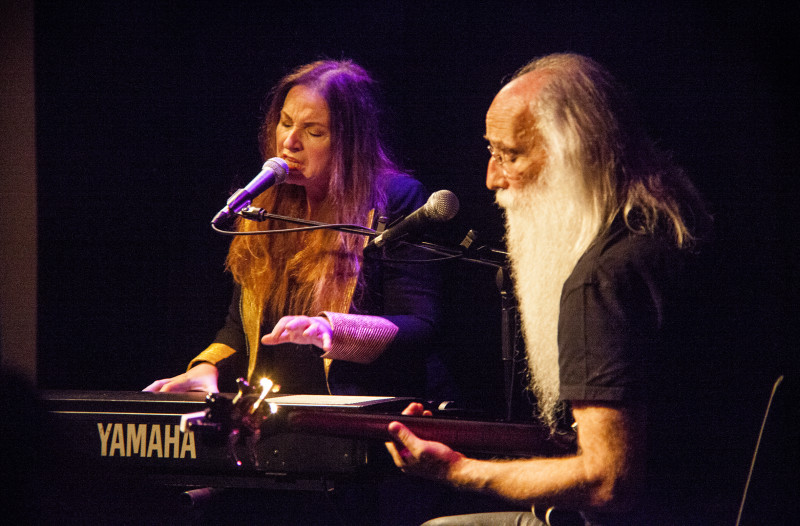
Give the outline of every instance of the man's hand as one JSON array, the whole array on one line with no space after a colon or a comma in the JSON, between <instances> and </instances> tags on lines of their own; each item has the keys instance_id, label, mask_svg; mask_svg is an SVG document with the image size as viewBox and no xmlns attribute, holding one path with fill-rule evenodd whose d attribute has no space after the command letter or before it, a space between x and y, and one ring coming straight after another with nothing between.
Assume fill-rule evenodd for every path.
<instances>
[{"instance_id":1,"label":"man's hand","mask_svg":"<svg viewBox=\"0 0 800 526\"><path fill-rule=\"evenodd\" d=\"M285 343L306 344L314 345L326 352L330 351L332 338L332 328L327 318L323 317L295 316L286 316L281 318L274 327L272 333L262 336L261 343L265 345L273 345Z\"/></svg>"},{"instance_id":2,"label":"man's hand","mask_svg":"<svg viewBox=\"0 0 800 526\"><path fill-rule=\"evenodd\" d=\"M422 440L415 435L404 425L398 422L391 422L387 428L393 438L393 442L386 442L386 446L396 465L404 472L435 480L448 480L450 472L454 465L466 457L439 442ZM431 412L423 409L422 403L412 403L403 411L402 415L420 416L418 415L430 416Z\"/></svg>"},{"instance_id":3,"label":"man's hand","mask_svg":"<svg viewBox=\"0 0 800 526\"><path fill-rule=\"evenodd\" d=\"M503 460L481 460L467 457L438 442L422 440L399 422L390 423L388 429L394 441L385 444L396 465L407 473L447 482L455 487L484 491L521 504L530 505L544 502L551 506L563 506L579 509L595 509L605 511L627 511L632 504L636 492L642 485L645 444L644 425L646 421L644 407L573 402L573 414L578 425L578 453L564 457ZM413 403L402 412L406 415L425 415L422 404Z\"/></svg>"},{"instance_id":4,"label":"man's hand","mask_svg":"<svg viewBox=\"0 0 800 526\"><path fill-rule=\"evenodd\" d=\"M218 372L217 367L209 363L203 362L193 367L187 372L171 378L157 380L142 390L152 392L182 392L197 391L218 393Z\"/></svg>"}]
</instances>

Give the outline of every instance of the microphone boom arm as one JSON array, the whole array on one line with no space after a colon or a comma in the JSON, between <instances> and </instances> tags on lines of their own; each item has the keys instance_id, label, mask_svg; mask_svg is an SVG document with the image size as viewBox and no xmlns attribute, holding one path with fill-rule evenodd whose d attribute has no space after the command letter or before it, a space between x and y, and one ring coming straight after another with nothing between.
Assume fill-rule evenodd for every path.
<instances>
[{"instance_id":1,"label":"microphone boom arm","mask_svg":"<svg viewBox=\"0 0 800 526\"><path fill-rule=\"evenodd\" d=\"M271 219L297 224L305 225L313 229L329 229L349 233L373 237L379 235L375 230L358 225L336 224L331 224L279 215L267 212L260 208L256 208L247 206L236 214L247 219L260 222ZM242 232L219 229L216 225L212 224L212 228L217 232L228 235L241 235ZM255 233L269 233L268 232L252 232Z\"/></svg>"},{"instance_id":2,"label":"microphone boom arm","mask_svg":"<svg viewBox=\"0 0 800 526\"><path fill-rule=\"evenodd\" d=\"M455 259L481 265L497 268L503 268L507 266L506 258L507 253L484 245L469 251L462 244L457 248L443 246L425 241L417 242L403 241L404 244L408 244ZM237 214L246 219L260 222L268 219L272 219L306 226L310 229L329 229L352 234L367 236L373 238L379 235L379 231L357 225L337 224L330 224L280 215L267 212L263 209L247 206ZM223 230L212 224L212 228L219 233L227 235L241 235L246 233L235 231ZM270 231L256 231L247 234L266 234ZM473 252L477 255L471 258L466 252Z\"/></svg>"}]
</instances>

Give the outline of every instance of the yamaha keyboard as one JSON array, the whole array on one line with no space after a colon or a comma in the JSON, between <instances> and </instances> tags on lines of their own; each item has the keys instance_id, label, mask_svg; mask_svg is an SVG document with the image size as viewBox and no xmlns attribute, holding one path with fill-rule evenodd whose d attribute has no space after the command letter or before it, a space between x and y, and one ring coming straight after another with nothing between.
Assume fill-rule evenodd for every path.
<instances>
[{"instance_id":1,"label":"yamaha keyboard","mask_svg":"<svg viewBox=\"0 0 800 526\"><path fill-rule=\"evenodd\" d=\"M185 415L204 411L207 396L203 393L168 393L77 391L43 391L40 395L46 410L53 416L73 450L102 471L131 472L185 484L256 487L267 487L289 483L296 486L306 480L316 487L316 481L359 475L375 464L385 466L386 454L381 445L372 441L281 430L232 444L224 437L207 437L190 429L181 430L181 420ZM282 406L309 406L308 398L315 409L335 408L338 413L360 413L391 412L398 415L409 399L378 397L301 397L279 396ZM327 400L334 400L336 404L328 405Z\"/></svg>"}]
</instances>

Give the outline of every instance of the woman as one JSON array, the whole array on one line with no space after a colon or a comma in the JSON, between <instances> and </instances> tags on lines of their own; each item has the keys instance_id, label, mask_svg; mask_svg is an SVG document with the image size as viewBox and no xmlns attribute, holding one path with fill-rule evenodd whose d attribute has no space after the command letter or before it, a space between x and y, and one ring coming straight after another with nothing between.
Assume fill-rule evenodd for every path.
<instances>
[{"instance_id":1,"label":"woman","mask_svg":"<svg viewBox=\"0 0 800 526\"><path fill-rule=\"evenodd\" d=\"M365 237L326 229L301 232L235 236L225 263L236 284L226 324L218 333L214 342L191 362L187 373L154 382L145 391L234 390L233 379L246 375L252 382L265 375L282 387L280 392L423 396L425 379L423 352L431 345L438 309L438 279L430 265L397 263L364 256ZM274 186L255 199L252 205L280 215L331 223L373 225L384 215L390 222L419 208L427 197L420 183L400 172L388 156L380 138L374 83L366 71L351 61L319 61L299 67L274 87L260 136L264 157L278 156L291 168L285 183ZM275 219L259 223L238 219L237 230L244 232L292 227ZM392 259L415 258L408 246L392 254Z\"/></svg>"}]
</instances>

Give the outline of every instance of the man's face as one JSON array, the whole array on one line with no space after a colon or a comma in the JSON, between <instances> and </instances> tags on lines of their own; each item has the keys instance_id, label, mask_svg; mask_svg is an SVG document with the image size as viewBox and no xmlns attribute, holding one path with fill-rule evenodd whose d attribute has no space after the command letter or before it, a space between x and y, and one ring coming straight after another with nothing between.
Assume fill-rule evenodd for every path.
<instances>
[{"instance_id":1,"label":"man's face","mask_svg":"<svg viewBox=\"0 0 800 526\"><path fill-rule=\"evenodd\" d=\"M543 141L535 126L535 122L528 105L530 94L522 90L514 81L498 93L487 112L485 138L489 143L489 148L492 153L487 169L486 186L491 190L502 192L508 191L513 192L521 190L526 185L536 181L546 165L547 155Z\"/></svg>"}]
</instances>

